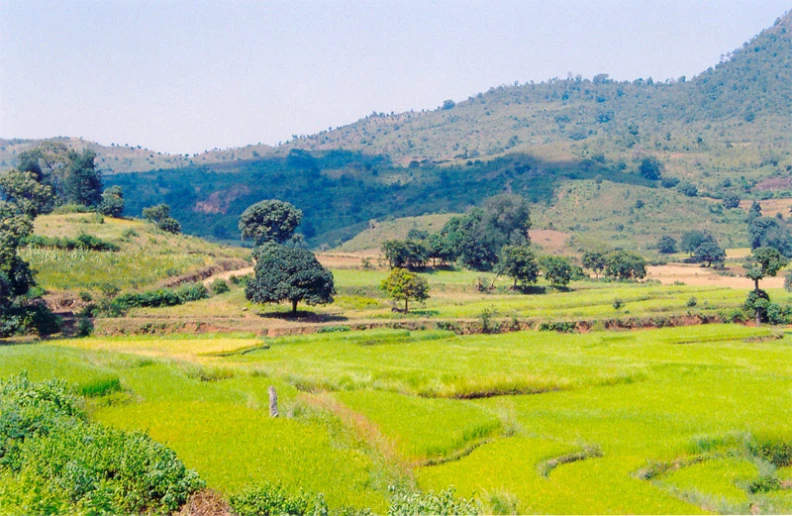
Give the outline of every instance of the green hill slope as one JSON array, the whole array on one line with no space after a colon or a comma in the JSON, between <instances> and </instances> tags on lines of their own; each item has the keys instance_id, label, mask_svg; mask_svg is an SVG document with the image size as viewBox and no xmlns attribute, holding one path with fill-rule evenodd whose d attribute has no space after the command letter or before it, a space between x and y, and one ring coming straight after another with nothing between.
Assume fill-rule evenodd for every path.
<instances>
[{"instance_id":1,"label":"green hill slope","mask_svg":"<svg viewBox=\"0 0 792 516\"><path fill-rule=\"evenodd\" d=\"M568 153L581 157L598 150L610 153L684 153L694 162L700 152L720 151L709 168L732 164L734 153L724 151L747 144L761 146L767 153L782 152L788 157L792 110L792 11L730 55L728 59L688 81L684 78L663 82L640 79L630 82L614 82L602 73L591 80L578 77L512 86L499 86L455 104L447 104L432 112L373 115L348 126L293 141L288 146L310 150L338 148L354 149L373 154L388 154L395 162L405 165L414 160L452 161L499 155L509 152L527 152L552 160ZM763 164L754 158L751 166Z\"/></svg>"},{"instance_id":2,"label":"green hill slope","mask_svg":"<svg viewBox=\"0 0 792 516\"><path fill-rule=\"evenodd\" d=\"M35 235L42 237L74 239L83 233L118 246L118 251L103 251L79 249L70 250L57 248L51 245L37 246L30 245L22 249L21 256L37 271L36 282L47 291L91 290L98 291L110 285L122 290L147 287L164 283L174 283L185 277L203 275L214 269L229 270L248 266L244 259L250 254L249 250L212 244L195 237L166 233L143 221L97 217L93 214L40 215L35 221Z\"/></svg>"}]
</instances>

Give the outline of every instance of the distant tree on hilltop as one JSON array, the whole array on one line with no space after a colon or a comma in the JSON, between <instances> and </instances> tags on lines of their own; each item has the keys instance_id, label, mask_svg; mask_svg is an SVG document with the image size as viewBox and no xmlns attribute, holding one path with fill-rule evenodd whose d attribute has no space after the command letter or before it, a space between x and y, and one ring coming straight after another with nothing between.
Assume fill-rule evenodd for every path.
<instances>
[{"instance_id":1,"label":"distant tree on hilltop","mask_svg":"<svg viewBox=\"0 0 792 516\"><path fill-rule=\"evenodd\" d=\"M287 202L276 200L264 200L247 208L240 217L238 226L244 238L253 238L258 246L267 242L282 243L291 238L302 219L303 212Z\"/></svg>"}]
</instances>

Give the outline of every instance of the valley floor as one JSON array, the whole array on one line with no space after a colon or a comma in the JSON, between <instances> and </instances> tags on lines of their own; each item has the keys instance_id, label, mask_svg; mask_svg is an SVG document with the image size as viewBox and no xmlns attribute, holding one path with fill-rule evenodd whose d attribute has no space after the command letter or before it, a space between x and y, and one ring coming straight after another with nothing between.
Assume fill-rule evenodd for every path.
<instances>
[{"instance_id":1,"label":"valley floor","mask_svg":"<svg viewBox=\"0 0 792 516\"><path fill-rule=\"evenodd\" d=\"M63 378L88 395L92 418L119 428L147 430L153 438L169 446L214 489L227 495L266 481L323 493L332 507L348 505L386 512L390 484L437 491L454 485L458 496L478 498L487 512L552 513L780 513L792 511L792 404L792 336L772 329L727 324L653 330L562 335L545 331L462 336L444 330L377 330L262 339L251 334L103 337L0 346L0 378L27 371L32 379ZM282 418L268 417L267 387L277 387Z\"/></svg>"}]
</instances>

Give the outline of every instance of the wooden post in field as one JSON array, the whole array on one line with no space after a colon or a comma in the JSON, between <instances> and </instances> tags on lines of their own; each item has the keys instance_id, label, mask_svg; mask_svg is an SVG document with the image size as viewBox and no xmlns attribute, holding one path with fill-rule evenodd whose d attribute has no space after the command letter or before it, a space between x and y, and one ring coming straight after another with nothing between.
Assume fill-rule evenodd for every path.
<instances>
[{"instance_id":1,"label":"wooden post in field","mask_svg":"<svg viewBox=\"0 0 792 516\"><path fill-rule=\"evenodd\" d=\"M271 417L279 417L278 407L278 403L277 394L274 386L269 386L268 390L269 400L269 409Z\"/></svg>"}]
</instances>

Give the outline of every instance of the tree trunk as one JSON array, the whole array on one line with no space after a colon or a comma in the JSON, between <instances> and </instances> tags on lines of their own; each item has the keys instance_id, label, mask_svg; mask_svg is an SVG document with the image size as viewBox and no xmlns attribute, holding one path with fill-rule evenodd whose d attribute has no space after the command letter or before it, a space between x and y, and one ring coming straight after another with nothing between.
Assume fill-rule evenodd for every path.
<instances>
[{"instance_id":1,"label":"tree trunk","mask_svg":"<svg viewBox=\"0 0 792 516\"><path fill-rule=\"evenodd\" d=\"M298 302L297 300L292 300L292 313L296 313L297 312L297 308Z\"/></svg>"},{"instance_id":2,"label":"tree trunk","mask_svg":"<svg viewBox=\"0 0 792 516\"><path fill-rule=\"evenodd\" d=\"M759 279L754 279L755 284L755 288L754 290L758 292L760 290L759 287Z\"/></svg>"},{"instance_id":3,"label":"tree trunk","mask_svg":"<svg viewBox=\"0 0 792 516\"><path fill-rule=\"evenodd\" d=\"M408 299L405 299L405 313L408 313L409 309L408 308Z\"/></svg>"}]
</instances>

